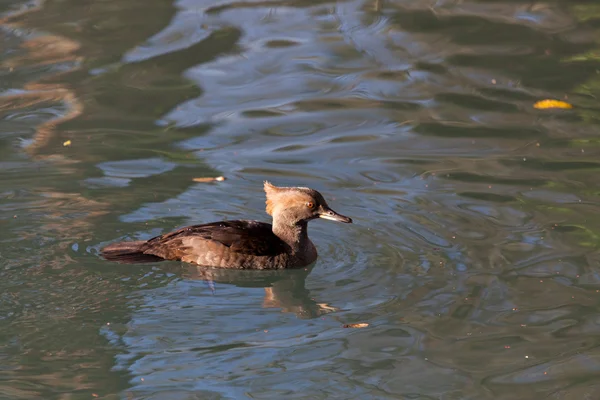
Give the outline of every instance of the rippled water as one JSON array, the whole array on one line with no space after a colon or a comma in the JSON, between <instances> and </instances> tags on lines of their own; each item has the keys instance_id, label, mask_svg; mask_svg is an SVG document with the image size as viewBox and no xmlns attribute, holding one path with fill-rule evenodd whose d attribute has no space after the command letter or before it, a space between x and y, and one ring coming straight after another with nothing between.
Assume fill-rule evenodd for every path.
<instances>
[{"instance_id":1,"label":"rippled water","mask_svg":"<svg viewBox=\"0 0 600 400\"><path fill-rule=\"evenodd\" d=\"M598 338L600 333L599 102L600 7L591 1L567 0L549 2L453 0L439 1L177 1L131 0L91 2L47 0L43 2L0 2L0 120L0 260L0 397L10 399L372 398L409 399L600 399ZM234 218L266 219L261 182L267 178L276 184L309 186L322 191L334 209L353 218L355 225L313 222L309 231L321 254L315 266L305 270L262 273L251 271L207 271L177 262L132 267L112 264L97 257L98 247L121 238L147 238L187 224ZM532 107L540 99L564 100L574 108L541 110ZM223 183L194 183L193 177L227 176ZM363 330L342 327L351 323L369 323Z\"/></svg>"}]
</instances>

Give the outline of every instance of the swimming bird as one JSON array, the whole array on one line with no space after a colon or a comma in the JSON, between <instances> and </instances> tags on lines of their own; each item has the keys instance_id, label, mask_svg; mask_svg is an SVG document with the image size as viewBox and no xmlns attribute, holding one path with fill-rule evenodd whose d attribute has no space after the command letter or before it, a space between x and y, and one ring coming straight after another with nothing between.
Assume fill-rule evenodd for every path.
<instances>
[{"instance_id":1,"label":"swimming bird","mask_svg":"<svg viewBox=\"0 0 600 400\"><path fill-rule=\"evenodd\" d=\"M155 237L146 241L133 241L110 244L101 250L101 255L107 260L128 264L146 263L167 260L177 260L208 267L257 270L295 268L307 266L317 260L317 250L308 236L307 225L309 221L319 218L352 224L352 219L333 211L318 191L303 187L277 187L266 181L263 186L266 196L266 213L272 216L272 224L250 220L238 220L224 221L188 226L166 234Z\"/></svg>"}]
</instances>

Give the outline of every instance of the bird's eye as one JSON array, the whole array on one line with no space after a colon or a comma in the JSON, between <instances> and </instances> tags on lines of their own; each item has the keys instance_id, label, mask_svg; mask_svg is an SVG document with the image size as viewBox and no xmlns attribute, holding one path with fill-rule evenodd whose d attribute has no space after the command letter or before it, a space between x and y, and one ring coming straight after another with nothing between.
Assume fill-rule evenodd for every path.
<instances>
[{"instance_id":1,"label":"bird's eye","mask_svg":"<svg viewBox=\"0 0 600 400\"><path fill-rule=\"evenodd\" d=\"M307 202L306 205L309 209L313 209L315 206L316 205L312 202Z\"/></svg>"}]
</instances>

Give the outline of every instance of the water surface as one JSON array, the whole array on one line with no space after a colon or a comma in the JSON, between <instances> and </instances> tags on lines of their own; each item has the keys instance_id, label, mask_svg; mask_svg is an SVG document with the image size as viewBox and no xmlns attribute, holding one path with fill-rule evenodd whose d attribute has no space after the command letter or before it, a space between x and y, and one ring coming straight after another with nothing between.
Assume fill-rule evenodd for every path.
<instances>
[{"instance_id":1,"label":"water surface","mask_svg":"<svg viewBox=\"0 0 600 400\"><path fill-rule=\"evenodd\" d=\"M136 0L91 2L48 1L0 3L2 52L0 64L0 275L0 397L10 399L134 398L139 399L337 398L392 399L599 399L600 261L599 174L600 7L588 1L312 1L180 1ZM308 186L322 191L334 209L355 219L352 226L316 220L309 231L320 252L319 261L308 269L274 272L208 271L175 262L140 266L116 266L97 257L98 248L117 239L145 239L187 224L237 218L265 219L262 182L267 179L276 184ZM567 101L573 109L538 110L532 104L546 98ZM196 183L193 178L222 176L226 182ZM359 321L370 325L362 330L342 327Z\"/></svg>"}]
</instances>

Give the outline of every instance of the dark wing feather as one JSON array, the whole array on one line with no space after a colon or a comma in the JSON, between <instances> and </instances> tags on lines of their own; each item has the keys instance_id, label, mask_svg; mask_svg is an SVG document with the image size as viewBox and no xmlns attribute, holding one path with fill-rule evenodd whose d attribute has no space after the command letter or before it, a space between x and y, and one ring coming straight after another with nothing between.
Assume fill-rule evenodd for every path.
<instances>
[{"instance_id":1,"label":"dark wing feather","mask_svg":"<svg viewBox=\"0 0 600 400\"><path fill-rule=\"evenodd\" d=\"M153 249L161 248L165 250L170 247L175 249L180 246L182 239L192 237L198 237L208 241L212 241L217 242L228 247L234 252L258 256L263 256L276 255L285 251L285 244L273 233L271 224L254 221L238 220L232 221L224 221L185 227L173 232L150 239L146 245L147 252L152 252Z\"/></svg>"}]
</instances>

